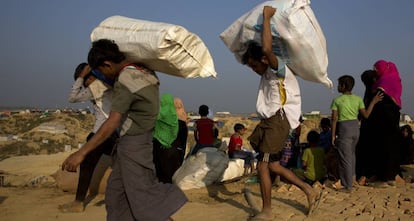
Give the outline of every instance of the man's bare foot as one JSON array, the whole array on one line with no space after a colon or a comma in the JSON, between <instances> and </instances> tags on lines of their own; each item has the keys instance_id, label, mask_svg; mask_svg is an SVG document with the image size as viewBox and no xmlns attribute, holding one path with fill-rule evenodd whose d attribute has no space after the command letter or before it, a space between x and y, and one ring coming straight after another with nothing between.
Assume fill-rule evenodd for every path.
<instances>
[{"instance_id":1,"label":"man's bare foot","mask_svg":"<svg viewBox=\"0 0 414 221\"><path fill-rule=\"evenodd\" d=\"M309 207L308 214L306 215L310 216L317 208L319 204L322 197L322 190L318 191L319 190L313 190L313 193L311 193L307 195L308 201L308 209Z\"/></svg>"},{"instance_id":2,"label":"man's bare foot","mask_svg":"<svg viewBox=\"0 0 414 221\"><path fill-rule=\"evenodd\" d=\"M269 211L262 210L262 211L250 219L250 221L269 221L273 220L273 217L270 209Z\"/></svg>"},{"instance_id":3,"label":"man's bare foot","mask_svg":"<svg viewBox=\"0 0 414 221\"><path fill-rule=\"evenodd\" d=\"M83 202L75 201L65 204L59 205L58 209L62 212L65 213L76 213L83 212L84 210Z\"/></svg>"}]
</instances>

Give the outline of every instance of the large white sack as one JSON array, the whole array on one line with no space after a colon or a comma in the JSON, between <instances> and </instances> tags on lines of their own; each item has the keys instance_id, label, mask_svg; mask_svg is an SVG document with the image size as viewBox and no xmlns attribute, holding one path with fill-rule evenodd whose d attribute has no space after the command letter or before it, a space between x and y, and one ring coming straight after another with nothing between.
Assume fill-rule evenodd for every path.
<instances>
[{"instance_id":1,"label":"large white sack","mask_svg":"<svg viewBox=\"0 0 414 221\"><path fill-rule=\"evenodd\" d=\"M329 88L332 88L332 82L328 77L327 71L328 63L328 58L326 46L326 40L317 20L310 6L310 0L275 0L262 3L240 17L224 31L220 35L223 42L234 54L239 63L246 50L246 43L253 40L261 44L261 33L263 21L263 7L267 5L277 9L275 14L271 20L273 43L273 51L278 56L288 65L295 74L305 80L320 83Z\"/></svg>"},{"instance_id":2,"label":"large white sack","mask_svg":"<svg viewBox=\"0 0 414 221\"><path fill-rule=\"evenodd\" d=\"M216 77L217 74L215 70L213 60L208 49L200 38L195 34L190 32L181 26L172 24L135 19L121 16L111 16L100 23L91 33L91 41L95 41L101 39L110 39L115 41L118 45L121 51L125 53L128 59L134 62L140 63L155 71L185 78L208 77Z\"/></svg>"},{"instance_id":3,"label":"large white sack","mask_svg":"<svg viewBox=\"0 0 414 221\"><path fill-rule=\"evenodd\" d=\"M243 159L230 159L228 166L224 172L220 180L221 182L236 179L234 178L242 177L244 174L244 169L245 163Z\"/></svg>"},{"instance_id":4,"label":"large white sack","mask_svg":"<svg viewBox=\"0 0 414 221\"><path fill-rule=\"evenodd\" d=\"M183 190L196 189L205 187L221 179L223 173L228 165L229 159L226 153L217 149L213 147L207 147L200 150L194 155L190 156L184 161L182 165L174 174L172 178L173 182Z\"/></svg>"}]
</instances>

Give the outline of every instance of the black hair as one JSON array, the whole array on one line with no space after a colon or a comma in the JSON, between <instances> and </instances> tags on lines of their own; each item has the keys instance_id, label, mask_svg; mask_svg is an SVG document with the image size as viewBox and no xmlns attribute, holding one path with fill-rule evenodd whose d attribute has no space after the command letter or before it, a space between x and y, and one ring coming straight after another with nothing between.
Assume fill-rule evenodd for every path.
<instances>
[{"instance_id":1,"label":"black hair","mask_svg":"<svg viewBox=\"0 0 414 221\"><path fill-rule=\"evenodd\" d=\"M352 91L353 87L354 87L355 81L353 77L349 75L344 75L338 78L338 84L344 87L345 91Z\"/></svg>"},{"instance_id":2,"label":"black hair","mask_svg":"<svg viewBox=\"0 0 414 221\"><path fill-rule=\"evenodd\" d=\"M367 88L371 88L371 86L375 83L376 75L377 74L376 71L372 70L368 70L364 71L361 75L361 80Z\"/></svg>"},{"instance_id":3,"label":"black hair","mask_svg":"<svg viewBox=\"0 0 414 221\"><path fill-rule=\"evenodd\" d=\"M77 78L79 78L79 76L82 71L85 67L85 66L89 65L87 63L83 62L84 63L80 63L76 68L74 74L74 80L76 81Z\"/></svg>"},{"instance_id":4,"label":"black hair","mask_svg":"<svg viewBox=\"0 0 414 221\"><path fill-rule=\"evenodd\" d=\"M88 54L88 62L92 69L94 69L98 67L98 66L102 66L105 61L111 61L115 63L119 63L126 59L126 56L120 51L118 46L114 41L107 39L101 39L92 43L92 46Z\"/></svg>"},{"instance_id":5,"label":"black hair","mask_svg":"<svg viewBox=\"0 0 414 221\"><path fill-rule=\"evenodd\" d=\"M202 104L199 108L199 111L198 112L200 116L207 116L209 112L209 108L208 106L203 104L203 106Z\"/></svg>"},{"instance_id":6,"label":"black hair","mask_svg":"<svg viewBox=\"0 0 414 221\"><path fill-rule=\"evenodd\" d=\"M310 143L318 143L320 135L317 131L313 130L311 131L307 134L307 141Z\"/></svg>"},{"instance_id":7,"label":"black hair","mask_svg":"<svg viewBox=\"0 0 414 221\"><path fill-rule=\"evenodd\" d=\"M376 71L372 70L365 70L361 75L361 80L364 84L365 86L364 99L363 97L364 103L367 107L368 106L374 96L371 89L375 82L377 77L375 76L377 75Z\"/></svg>"},{"instance_id":8,"label":"black hair","mask_svg":"<svg viewBox=\"0 0 414 221\"><path fill-rule=\"evenodd\" d=\"M238 123L236 123L233 128L234 128L235 133L236 132L240 132L239 131L244 129L246 127L242 124Z\"/></svg>"},{"instance_id":9,"label":"black hair","mask_svg":"<svg viewBox=\"0 0 414 221\"><path fill-rule=\"evenodd\" d=\"M330 127L331 126L331 122L330 119L325 117L326 118L322 118L320 122L320 125L325 125Z\"/></svg>"},{"instance_id":10,"label":"black hair","mask_svg":"<svg viewBox=\"0 0 414 221\"><path fill-rule=\"evenodd\" d=\"M243 54L242 59L242 64L247 64L248 60L251 59L258 61L262 61L261 60L264 55L262 47L257 42L253 41L250 41L246 43L248 45L247 48L246 52Z\"/></svg>"},{"instance_id":11,"label":"black hair","mask_svg":"<svg viewBox=\"0 0 414 221\"><path fill-rule=\"evenodd\" d=\"M411 139L412 139L413 133L413 131L410 125L406 124L407 125L404 125L400 127L400 128L402 132L405 128L406 129L408 133L408 137Z\"/></svg>"}]
</instances>

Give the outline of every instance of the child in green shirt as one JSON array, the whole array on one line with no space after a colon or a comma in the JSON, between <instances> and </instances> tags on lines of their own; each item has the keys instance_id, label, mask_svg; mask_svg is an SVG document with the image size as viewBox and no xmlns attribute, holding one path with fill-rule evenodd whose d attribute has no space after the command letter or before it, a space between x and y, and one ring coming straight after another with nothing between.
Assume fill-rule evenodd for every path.
<instances>
[{"instance_id":1,"label":"child in green shirt","mask_svg":"<svg viewBox=\"0 0 414 221\"><path fill-rule=\"evenodd\" d=\"M365 118L368 118L375 104L382 100L383 94L377 94L371 102L367 111L361 97L351 93L355 83L354 77L347 75L339 77L337 86L338 92L342 94L333 100L331 105L332 115L332 143L338 149L339 157L339 177L342 185L346 188L341 190L350 193L352 190L353 178L355 175L355 148L359 138L359 128L358 113Z\"/></svg>"}]
</instances>

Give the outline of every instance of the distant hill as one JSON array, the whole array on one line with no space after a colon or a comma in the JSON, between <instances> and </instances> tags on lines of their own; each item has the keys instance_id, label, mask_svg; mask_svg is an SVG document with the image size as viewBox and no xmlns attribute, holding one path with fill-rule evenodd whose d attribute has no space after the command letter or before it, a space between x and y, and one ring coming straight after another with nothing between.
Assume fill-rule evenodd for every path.
<instances>
[{"instance_id":1,"label":"distant hill","mask_svg":"<svg viewBox=\"0 0 414 221\"><path fill-rule=\"evenodd\" d=\"M0 160L13 156L19 155L40 154L48 154L60 152L65 150L65 147L78 148L79 144L84 144L87 135L92 129L94 121L94 116L91 114L77 114L55 113L47 114L47 115L38 113L34 114L15 114L8 117L4 117L0 118L0 137L2 138L0 142Z\"/></svg>"}]
</instances>

